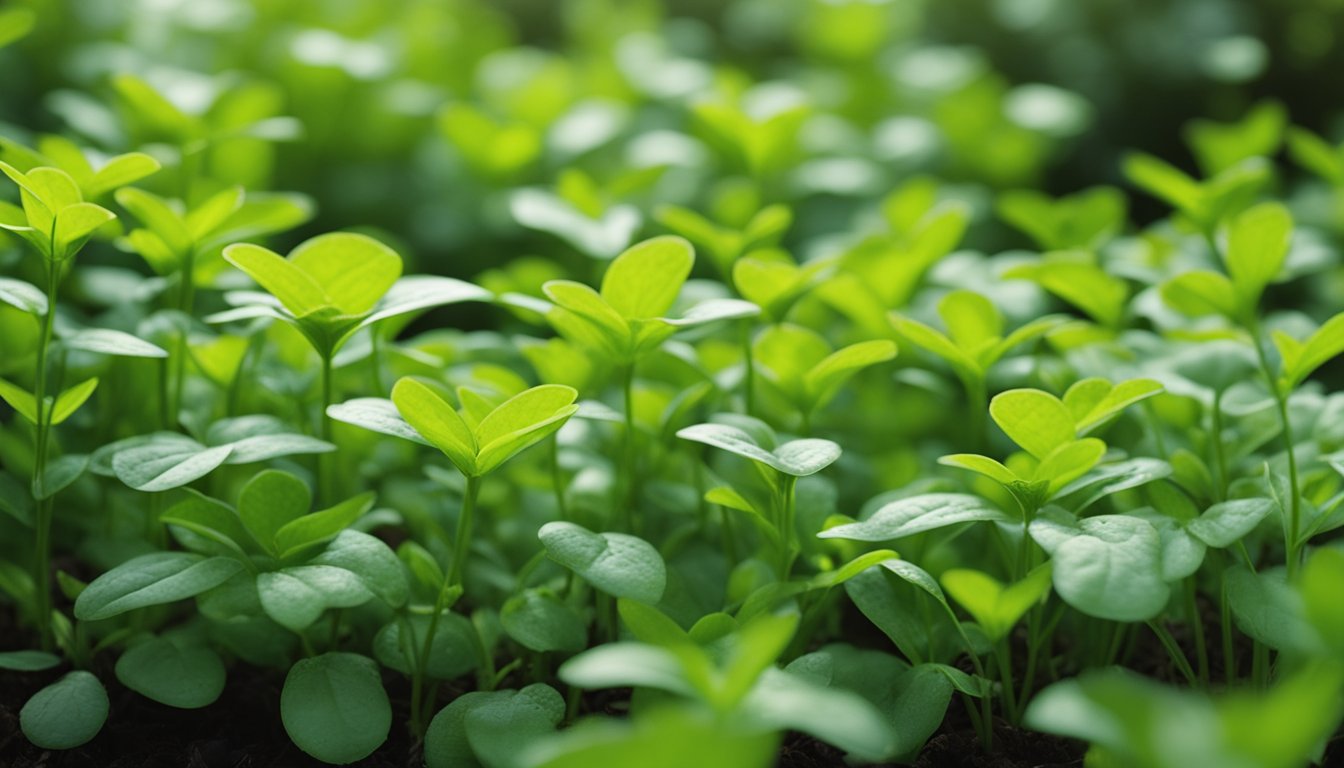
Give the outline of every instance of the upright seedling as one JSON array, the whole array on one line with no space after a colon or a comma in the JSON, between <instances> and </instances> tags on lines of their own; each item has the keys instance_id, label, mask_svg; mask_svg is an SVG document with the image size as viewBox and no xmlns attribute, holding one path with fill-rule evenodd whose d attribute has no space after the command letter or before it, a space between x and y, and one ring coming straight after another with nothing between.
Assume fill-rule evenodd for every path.
<instances>
[{"instance_id":1,"label":"upright seedling","mask_svg":"<svg viewBox=\"0 0 1344 768\"><path fill-rule=\"evenodd\" d=\"M42 649L51 649L50 540L53 494L73 478L68 471L48 476L49 444L52 428L73 414L91 395L98 382L95 378L76 385L52 398L48 394L49 357L53 344L58 286L69 264L97 230L116 218L113 212L85 200L79 186L68 173L53 167L36 167L25 173L8 164L0 162L0 168L19 188L23 208L0 202L0 226L26 240L39 255L46 284L44 293L18 281L6 280L5 301L41 318L41 334L37 349L32 395L5 383L4 397L23 417L35 425L34 460L31 487L37 506L34 564L34 619L38 622Z\"/></svg>"},{"instance_id":2,"label":"upright seedling","mask_svg":"<svg viewBox=\"0 0 1344 768\"><path fill-rule=\"evenodd\" d=\"M694 265L695 255L689 243L678 237L664 236L637 243L613 260L603 278L600 292L576 281L558 280L545 283L544 291L554 304L546 318L561 335L619 366L623 372L625 430L624 465L626 528L634 529L636 525L639 487L634 416L634 388L636 363L681 329L722 320L754 316L760 309L747 301L713 298L688 309L680 318L667 317Z\"/></svg>"},{"instance_id":3,"label":"upright seedling","mask_svg":"<svg viewBox=\"0 0 1344 768\"><path fill-rule=\"evenodd\" d=\"M840 447L832 441L821 439L800 439L779 443L775 434L767 425L754 419L739 417L721 417L721 422L699 424L677 431L677 437L718 448L750 461L770 489L768 498L763 505L754 504L740 493L727 488L712 490L708 498L712 501L749 513L765 523L762 530L775 552L775 563L780 580L787 580L795 560L801 550L797 530L795 508L795 490L798 479L817 473L836 461L841 453Z\"/></svg>"},{"instance_id":4,"label":"upright seedling","mask_svg":"<svg viewBox=\"0 0 1344 768\"><path fill-rule=\"evenodd\" d=\"M424 733L422 685L429 665L429 655L441 615L453 605L463 592L463 579L470 547L477 498L482 479L509 459L554 433L578 410L576 390L562 385L540 385L518 394L493 408L465 389L460 394L465 406L458 412L427 385L407 377L394 385L391 402L369 397L330 407L331 418L440 449L464 477L466 484L454 539L454 553L449 572L439 586L429 628L421 643L413 674L412 721L417 733Z\"/></svg>"},{"instance_id":5,"label":"upright seedling","mask_svg":"<svg viewBox=\"0 0 1344 768\"><path fill-rule=\"evenodd\" d=\"M321 360L321 403L319 435L330 441L330 422L326 409L333 403L332 370L335 353L357 332L387 318L455 302L489 298L483 289L451 278L417 277L400 280L402 260L393 250L370 237L353 233L332 233L311 238L283 257L261 246L237 243L224 249L224 257L259 283L270 295L244 294L225 297L242 307L206 318L216 323L268 315L293 325L309 342ZM322 472L319 484L323 498L330 498L331 470Z\"/></svg>"}]
</instances>

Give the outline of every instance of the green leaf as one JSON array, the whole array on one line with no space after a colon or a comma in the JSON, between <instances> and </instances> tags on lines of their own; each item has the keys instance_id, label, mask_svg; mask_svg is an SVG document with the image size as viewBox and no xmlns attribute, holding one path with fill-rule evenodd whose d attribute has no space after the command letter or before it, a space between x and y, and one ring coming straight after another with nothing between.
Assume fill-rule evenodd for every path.
<instances>
[{"instance_id":1,"label":"green leaf","mask_svg":"<svg viewBox=\"0 0 1344 768\"><path fill-rule=\"evenodd\" d=\"M1170 164L1146 154L1133 154L1126 158L1123 167L1124 174L1137 186L1165 201L1174 207L1188 213L1198 208L1203 197L1203 191L1199 183Z\"/></svg>"},{"instance_id":2,"label":"green leaf","mask_svg":"<svg viewBox=\"0 0 1344 768\"><path fill-rule=\"evenodd\" d=\"M1165 389L1161 383L1150 379L1133 379L1114 384L1099 378L1089 378L1077 382L1066 391L1063 401L1075 421L1078 435L1085 435L1131 405L1161 393Z\"/></svg>"},{"instance_id":3,"label":"green leaf","mask_svg":"<svg viewBox=\"0 0 1344 768\"><path fill-rule=\"evenodd\" d=\"M198 479L224 463L233 449L227 445L207 449L186 436L175 435L155 435L151 441L119 451L113 457L112 468L117 477L127 485L140 491L155 492L175 488Z\"/></svg>"},{"instance_id":4,"label":"green leaf","mask_svg":"<svg viewBox=\"0 0 1344 768\"><path fill-rule=\"evenodd\" d=\"M1064 403L1049 393L1034 389L1016 389L1000 393L992 399L989 408L992 418L1009 438L1038 459L1043 459L1060 446L1075 439L1076 424Z\"/></svg>"},{"instance_id":5,"label":"green leaf","mask_svg":"<svg viewBox=\"0 0 1344 768\"><path fill-rule=\"evenodd\" d=\"M627 319L661 317L670 310L694 264L695 256L690 243L680 237L662 236L643 241L627 249L613 260L603 278L600 293L601 298L621 316Z\"/></svg>"},{"instance_id":6,"label":"green leaf","mask_svg":"<svg viewBox=\"0 0 1344 768\"><path fill-rule=\"evenodd\" d=\"M339 533L333 541L321 553L309 560L310 565L329 565L349 571L359 578L366 588L392 607L396 608L406 603L409 595L409 587L405 575L405 571L396 555L381 539L356 530L348 529Z\"/></svg>"},{"instance_id":7,"label":"green leaf","mask_svg":"<svg viewBox=\"0 0 1344 768\"><path fill-rule=\"evenodd\" d=\"M392 400L402 418L422 436L445 454L464 475L475 476L481 474L477 465L478 444L472 431L453 407L446 402L427 386L412 378L403 378L397 382L392 391Z\"/></svg>"},{"instance_id":8,"label":"green leaf","mask_svg":"<svg viewBox=\"0 0 1344 768\"><path fill-rule=\"evenodd\" d=\"M870 703L858 695L849 691L821 686L802 676L773 668L765 669L758 684L743 703L744 707L775 729L801 731L839 748L857 760L878 761L892 754L898 744L891 726Z\"/></svg>"},{"instance_id":9,"label":"green leaf","mask_svg":"<svg viewBox=\"0 0 1344 768\"><path fill-rule=\"evenodd\" d=\"M275 470L264 470L256 475L244 486L239 495L238 514L243 524L259 544L272 553L278 552L275 542L276 532L282 527L308 513L311 502L311 492L306 484L293 475Z\"/></svg>"},{"instance_id":10,"label":"green leaf","mask_svg":"<svg viewBox=\"0 0 1344 768\"><path fill-rule=\"evenodd\" d=\"M364 656L348 653L328 653L296 662L287 674L280 700L282 722L292 741L308 755L331 764L348 764L369 756L387 739L392 719L390 702L382 684L376 663Z\"/></svg>"},{"instance_id":11,"label":"green leaf","mask_svg":"<svg viewBox=\"0 0 1344 768\"><path fill-rule=\"evenodd\" d=\"M941 579L944 589L971 614L992 642L997 642L1004 638L1027 611L1042 600L1050 589L1051 566L1048 562L1032 570L1020 581L1006 587L1002 583L985 573L970 569L950 569L944 572Z\"/></svg>"},{"instance_id":12,"label":"green leaf","mask_svg":"<svg viewBox=\"0 0 1344 768\"><path fill-rule=\"evenodd\" d=\"M69 387L57 396L49 415L50 423L54 426L62 423L77 411L92 394L100 381L95 377Z\"/></svg>"},{"instance_id":13,"label":"green leaf","mask_svg":"<svg viewBox=\"0 0 1344 768\"><path fill-rule=\"evenodd\" d=\"M475 648L479 640L477 631L469 619L459 614L447 611L442 613L432 641L426 673L429 677L440 680L453 680L479 667L479 654ZM423 646L423 639L429 631L430 615L413 615L403 620L394 621L384 626L376 635L373 642L373 652L378 661L389 668L410 676L415 668L414 654ZM410 632L409 639L403 639L403 633L409 626ZM443 583L441 578L435 585L436 590ZM406 655L407 648L413 652L411 658Z\"/></svg>"},{"instance_id":14,"label":"green leaf","mask_svg":"<svg viewBox=\"0 0 1344 768\"><path fill-rule=\"evenodd\" d=\"M1287 144L1289 153L1298 164L1335 186L1344 185L1344 154L1317 135L1303 128L1291 127L1287 134Z\"/></svg>"},{"instance_id":15,"label":"green leaf","mask_svg":"<svg viewBox=\"0 0 1344 768\"><path fill-rule=\"evenodd\" d=\"M88 199L96 199L107 193L156 173L161 168L161 164L151 156L140 152L131 152L112 157L103 165L83 187L83 194Z\"/></svg>"},{"instance_id":16,"label":"green leaf","mask_svg":"<svg viewBox=\"0 0 1344 768\"><path fill-rule=\"evenodd\" d=\"M578 394L573 388L561 385L540 385L515 395L494 409L476 426L474 444L481 446L475 460L477 474L483 475L493 470L510 458L558 430L578 409L574 402Z\"/></svg>"},{"instance_id":17,"label":"green leaf","mask_svg":"<svg viewBox=\"0 0 1344 768\"><path fill-rule=\"evenodd\" d=\"M235 559L224 557L210 557L184 552L157 552L134 558L99 576L79 596L74 605L75 616L81 620L89 621L109 618L139 608L168 603L194 596L221 584L243 569L242 563Z\"/></svg>"},{"instance_id":18,"label":"green leaf","mask_svg":"<svg viewBox=\"0 0 1344 768\"><path fill-rule=\"evenodd\" d=\"M1283 205L1276 203L1262 203L1233 218L1228 231L1225 257L1227 268L1239 298L1239 304L1244 312L1253 312L1263 291L1279 274L1287 257L1293 230L1293 217Z\"/></svg>"},{"instance_id":19,"label":"green leaf","mask_svg":"<svg viewBox=\"0 0 1344 768\"><path fill-rule=\"evenodd\" d=\"M18 7L0 9L0 48L10 44L26 36L35 25L38 16L31 9Z\"/></svg>"},{"instance_id":20,"label":"green leaf","mask_svg":"<svg viewBox=\"0 0 1344 768\"><path fill-rule=\"evenodd\" d=\"M1079 520L1056 508L1049 508L1032 522L1029 529L1036 542L1052 556L1054 590L1069 605L1090 616L1117 621L1141 621L1153 618L1165 608L1171 589L1162 577L1162 547L1158 531L1147 521L1127 515L1100 515Z\"/></svg>"},{"instance_id":21,"label":"green leaf","mask_svg":"<svg viewBox=\"0 0 1344 768\"><path fill-rule=\"evenodd\" d=\"M576 573L595 587L618 597L626 597L655 605L662 597L666 584L666 567L657 550L643 539L620 533L594 533L576 524L565 522L551 522L541 527L538 535L551 559Z\"/></svg>"},{"instance_id":22,"label":"green leaf","mask_svg":"<svg viewBox=\"0 0 1344 768\"><path fill-rule=\"evenodd\" d=\"M1091 257L1079 252L1056 252L1038 264L1026 265L1007 271L1003 277L1030 279L1050 292L1089 315L1096 323L1110 328L1121 326L1128 297L1129 289L1124 280L1107 272L1091 261Z\"/></svg>"},{"instance_id":23,"label":"green leaf","mask_svg":"<svg viewBox=\"0 0 1344 768\"><path fill-rule=\"evenodd\" d=\"M357 398L342 403L329 406L326 413L334 420L354 425L371 431L396 437L429 446L434 445L423 436L402 417L392 400L381 398Z\"/></svg>"},{"instance_id":24,"label":"green leaf","mask_svg":"<svg viewBox=\"0 0 1344 768\"><path fill-rule=\"evenodd\" d=\"M40 482L34 484L33 492L36 500L42 500L50 498L76 481L87 469L89 465L89 456L84 454L67 454L48 462L44 475L40 478Z\"/></svg>"},{"instance_id":25,"label":"green leaf","mask_svg":"<svg viewBox=\"0 0 1344 768\"><path fill-rule=\"evenodd\" d=\"M26 391L6 380L0 378L0 397L17 412L31 423L36 424L38 419L36 401L31 392Z\"/></svg>"},{"instance_id":26,"label":"green leaf","mask_svg":"<svg viewBox=\"0 0 1344 768\"><path fill-rule=\"evenodd\" d=\"M47 312L48 304L45 294L35 286L26 282L5 277L0 277L0 301L24 312L38 316L44 316Z\"/></svg>"},{"instance_id":27,"label":"green leaf","mask_svg":"<svg viewBox=\"0 0 1344 768\"><path fill-rule=\"evenodd\" d=\"M19 671L23 672L42 671L61 665L61 658L51 653L30 650L0 651L0 669Z\"/></svg>"},{"instance_id":28,"label":"green leaf","mask_svg":"<svg viewBox=\"0 0 1344 768\"><path fill-rule=\"evenodd\" d=\"M76 249L96 230L117 217L108 210L92 203L76 203L58 211L55 223L54 240L58 247L58 253L65 257L73 255L72 251Z\"/></svg>"},{"instance_id":29,"label":"green leaf","mask_svg":"<svg viewBox=\"0 0 1344 768\"><path fill-rule=\"evenodd\" d=\"M267 615L277 623L295 632L300 632L312 624L329 608L346 608L359 606L375 596L354 573L339 567L324 565L304 565L259 574L256 579L258 594L262 607Z\"/></svg>"},{"instance_id":30,"label":"green leaf","mask_svg":"<svg viewBox=\"0 0 1344 768\"><path fill-rule=\"evenodd\" d=\"M1218 503L1207 509L1197 518L1186 524L1185 529L1192 535L1209 546L1217 548L1228 548L1247 535L1277 507L1273 500L1265 498L1247 498Z\"/></svg>"},{"instance_id":31,"label":"green leaf","mask_svg":"<svg viewBox=\"0 0 1344 768\"><path fill-rule=\"evenodd\" d=\"M545 736L552 734L565 716L565 703L563 697L551 687L542 683L534 683L514 693L510 692L492 699L470 709L464 717L465 734L472 750L485 766L493 768L506 768L525 765L523 756L527 748Z\"/></svg>"},{"instance_id":32,"label":"green leaf","mask_svg":"<svg viewBox=\"0 0 1344 768\"><path fill-rule=\"evenodd\" d=\"M329 305L329 301L321 285L310 275L293 262L263 247L240 242L224 249L224 258L244 272L275 297L292 313L297 316L307 315Z\"/></svg>"},{"instance_id":33,"label":"green leaf","mask_svg":"<svg viewBox=\"0 0 1344 768\"><path fill-rule=\"evenodd\" d=\"M19 714L21 728L27 739L40 748L61 750L74 748L92 740L103 727L109 712L109 699L101 682L91 673L80 669L68 673L32 696L24 705Z\"/></svg>"},{"instance_id":34,"label":"green leaf","mask_svg":"<svg viewBox=\"0 0 1344 768\"><path fill-rule=\"evenodd\" d=\"M700 707L663 705L641 713L641 717L618 721L611 719L590 719L562 732L559 736L543 740L527 753L535 768L589 768L593 766L639 766L643 768L682 768L690 764L700 768L766 768L774 763L780 736L767 730L743 729ZM475 768L469 764L458 761L427 762L428 768Z\"/></svg>"},{"instance_id":35,"label":"green leaf","mask_svg":"<svg viewBox=\"0 0 1344 768\"><path fill-rule=\"evenodd\" d=\"M1272 338L1282 357L1283 379L1289 389L1296 387L1322 365L1344 352L1344 311L1328 320L1304 342L1299 342L1280 332L1275 332Z\"/></svg>"},{"instance_id":36,"label":"green leaf","mask_svg":"<svg viewBox=\"0 0 1344 768\"><path fill-rule=\"evenodd\" d=\"M1085 438L1061 445L1044 458L1033 473L1032 480L1048 482L1046 493L1049 497L1089 471L1099 462L1106 452L1106 444L1095 438Z\"/></svg>"},{"instance_id":37,"label":"green leaf","mask_svg":"<svg viewBox=\"0 0 1344 768\"><path fill-rule=\"evenodd\" d=\"M841 452L839 446L833 442L821 439L800 439L783 444L772 452L762 447L749 433L737 427L725 424L707 423L684 428L676 433L679 438L714 446L767 466L787 475L798 477L814 474L838 460Z\"/></svg>"},{"instance_id":38,"label":"green leaf","mask_svg":"<svg viewBox=\"0 0 1344 768\"><path fill-rule=\"evenodd\" d=\"M1301 596L1289 581L1284 567L1258 572L1251 571L1239 563L1228 568L1224 573L1228 602L1239 629L1252 638L1276 650L1292 652L1310 648L1315 634L1306 619L1306 610Z\"/></svg>"},{"instance_id":39,"label":"green leaf","mask_svg":"<svg viewBox=\"0 0 1344 768\"><path fill-rule=\"evenodd\" d=\"M127 687L161 704L184 709L194 709L207 706L217 700L224 688L226 675L223 661L217 653L202 645L179 643L159 637L132 646L116 661L115 672L118 680Z\"/></svg>"},{"instance_id":40,"label":"green leaf","mask_svg":"<svg viewBox=\"0 0 1344 768\"><path fill-rule=\"evenodd\" d=\"M972 471L996 481L1005 486L1013 486L1024 481L1001 463L991 458L976 454L954 454L938 458L938 463L947 466L958 467Z\"/></svg>"},{"instance_id":41,"label":"green leaf","mask_svg":"<svg viewBox=\"0 0 1344 768\"><path fill-rule=\"evenodd\" d=\"M1177 311L1192 317L1198 317L1215 314L1230 318L1238 317L1238 305L1235 288L1230 280L1222 274L1205 270L1198 270L1181 274L1162 284L1160 291L1163 301Z\"/></svg>"},{"instance_id":42,"label":"green leaf","mask_svg":"<svg viewBox=\"0 0 1344 768\"><path fill-rule=\"evenodd\" d=\"M114 196L117 202L139 220L164 245L175 262L183 257L193 246L193 239L181 215L167 200L140 189L130 187L117 190Z\"/></svg>"},{"instance_id":43,"label":"green leaf","mask_svg":"<svg viewBox=\"0 0 1344 768\"><path fill-rule=\"evenodd\" d=\"M82 329L71 334L62 336L60 342L66 349L86 351L116 356L147 358L165 358L169 356L167 351L153 344L126 333L109 329Z\"/></svg>"},{"instance_id":44,"label":"green leaf","mask_svg":"<svg viewBox=\"0 0 1344 768\"><path fill-rule=\"evenodd\" d=\"M583 620L574 609L548 591L534 589L512 597L506 601L499 615L504 631L515 641L534 652L564 651L573 652L583 650L587 643L587 632ZM643 606L643 603L622 600L622 605Z\"/></svg>"},{"instance_id":45,"label":"green leaf","mask_svg":"<svg viewBox=\"0 0 1344 768\"><path fill-rule=\"evenodd\" d=\"M833 397L844 382L862 369L895 358L897 351L896 343L886 340L877 340L857 343L832 353L808 371L804 378L805 390L812 409L822 407Z\"/></svg>"},{"instance_id":46,"label":"green leaf","mask_svg":"<svg viewBox=\"0 0 1344 768\"><path fill-rule=\"evenodd\" d=\"M993 505L977 496L953 493L932 493L896 500L881 507L864 521L840 525L820 532L817 537L876 542L892 540L957 524L981 521L1012 522L1011 518Z\"/></svg>"},{"instance_id":47,"label":"green leaf","mask_svg":"<svg viewBox=\"0 0 1344 768\"><path fill-rule=\"evenodd\" d=\"M233 553L240 557L246 557L246 550L253 541L252 537L244 527L236 512L226 504L188 489L186 498L171 507L159 517L163 524L179 526L223 546L221 553Z\"/></svg>"},{"instance_id":48,"label":"green leaf","mask_svg":"<svg viewBox=\"0 0 1344 768\"><path fill-rule=\"evenodd\" d=\"M370 237L353 233L338 232L317 236L303 242L290 253L288 261L312 280L324 295L324 304L336 307L344 315L361 315L370 312L401 275L402 261L395 251Z\"/></svg>"},{"instance_id":49,"label":"green leaf","mask_svg":"<svg viewBox=\"0 0 1344 768\"><path fill-rule=\"evenodd\" d=\"M309 546L331 540L365 514L372 508L376 496L375 492L366 492L338 504L328 509L300 516L286 523L274 532L274 548L282 559L291 557Z\"/></svg>"}]
</instances>

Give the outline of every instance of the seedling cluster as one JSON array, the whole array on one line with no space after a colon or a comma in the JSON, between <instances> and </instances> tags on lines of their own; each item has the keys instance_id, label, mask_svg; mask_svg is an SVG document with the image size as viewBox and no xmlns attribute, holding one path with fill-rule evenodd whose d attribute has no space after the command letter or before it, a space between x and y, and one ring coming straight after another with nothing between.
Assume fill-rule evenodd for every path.
<instances>
[{"instance_id":1,"label":"seedling cluster","mask_svg":"<svg viewBox=\"0 0 1344 768\"><path fill-rule=\"evenodd\" d=\"M831 132L865 125L842 107L702 73L694 60L635 35L590 48L643 62L584 79L567 60L515 47L454 67L489 72L416 126L485 202L457 200L432 215L491 222L439 252L365 220L339 195L336 221L307 195L266 191L296 138L341 154L294 83L187 87L167 76L114 74L77 103L103 129L0 137L0 575L6 684L26 692L16 716L25 741L40 750L94 749L126 696L209 713L238 679L269 681L277 696L253 704L278 720L295 749L324 764L356 764L374 755L431 767L772 766L786 745L854 763L912 763L938 733L993 755L1019 729L1054 735L1094 766L1286 768L1322 760L1344 721L1344 393L1344 303L1338 245L1344 154L1266 102L1232 123L1197 122L1186 137L1198 174L1138 152L1113 169L1124 182L1057 197L1032 188L1033 172L966 159L1005 140L1025 155L1058 139L1059 126L1027 128L997 116L972 129L945 115L1003 114L1002 82L934 95L927 122L966 164L849 187ZM368 44L332 35L295 48L357 94ZM818 3L818 19L858 29L880 3ZM0 10L0 47L31 32L36 15ZM471 248L489 253L477 275L452 260ZM829 196L848 197L854 216L827 217ZM1335 206L1324 224L1299 187ZM707 98L678 92L677 67ZM398 205L418 205L416 188L396 188ZM287 92L304 119L278 109Z\"/></svg>"}]
</instances>

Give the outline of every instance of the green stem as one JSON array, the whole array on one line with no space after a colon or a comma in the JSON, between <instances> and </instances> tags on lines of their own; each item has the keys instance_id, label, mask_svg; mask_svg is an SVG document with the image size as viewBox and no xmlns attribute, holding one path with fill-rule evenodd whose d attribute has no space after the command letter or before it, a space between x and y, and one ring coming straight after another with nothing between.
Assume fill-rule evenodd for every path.
<instances>
[{"instance_id":1,"label":"green stem","mask_svg":"<svg viewBox=\"0 0 1344 768\"><path fill-rule=\"evenodd\" d=\"M31 486L34 497L37 502L36 535L33 578L34 582L34 618L38 625L40 642L42 650L50 650L53 645L51 618L52 604L50 582L51 532L53 509L51 497L43 498L47 463L52 414L47 402L47 368L49 349L52 344L60 269L59 263L54 261L48 264L47 285L47 311L43 317L40 343L37 350L36 371L34 392L36 419L34 469Z\"/></svg>"},{"instance_id":2,"label":"green stem","mask_svg":"<svg viewBox=\"0 0 1344 768\"><path fill-rule=\"evenodd\" d=\"M796 490L797 477L785 475L780 490L780 516L781 566L780 577L783 582L788 580L793 564L801 549L797 541L796 522Z\"/></svg>"},{"instance_id":3,"label":"green stem","mask_svg":"<svg viewBox=\"0 0 1344 768\"><path fill-rule=\"evenodd\" d=\"M623 452L623 478L626 491L621 513L625 529L636 534L636 514L635 507L638 503L639 491L633 394L635 374L635 365L632 361L625 369L623 375L623 400L625 426Z\"/></svg>"},{"instance_id":4,"label":"green stem","mask_svg":"<svg viewBox=\"0 0 1344 768\"><path fill-rule=\"evenodd\" d=\"M426 635L421 642L412 678L411 709L412 728L418 737L423 737L425 731L424 708L432 704L423 693L432 645L442 613L448 608L449 600L460 593L456 588L461 586L469 547L472 524L480 483L480 477L467 476L454 545L454 553L449 574L438 592Z\"/></svg>"},{"instance_id":5,"label":"green stem","mask_svg":"<svg viewBox=\"0 0 1344 768\"><path fill-rule=\"evenodd\" d=\"M1177 668L1191 686L1198 687L1198 679L1185 654L1166 628L1158 620L1149 620L1147 624L1157 637L1166 650L1168 654Z\"/></svg>"},{"instance_id":6,"label":"green stem","mask_svg":"<svg viewBox=\"0 0 1344 768\"><path fill-rule=\"evenodd\" d=\"M747 416L754 416L755 367L752 355L751 322L749 318L742 322L741 329L741 340L744 365L743 393L744 399L744 411Z\"/></svg>"},{"instance_id":7,"label":"green stem","mask_svg":"<svg viewBox=\"0 0 1344 768\"><path fill-rule=\"evenodd\" d=\"M1223 578L1220 590L1220 627L1224 660L1224 675L1225 683L1230 686L1236 681L1237 673L1237 660L1235 656L1234 641L1232 631L1232 619L1226 578Z\"/></svg>"},{"instance_id":8,"label":"green stem","mask_svg":"<svg viewBox=\"0 0 1344 768\"><path fill-rule=\"evenodd\" d=\"M319 437L330 444L332 433L331 420L326 411L333 403L332 380L332 359L323 355L321 371L321 388L322 392L321 409L319 416ZM334 452L318 453L318 489L323 504L330 504L334 502L332 487L333 476L335 472L333 465Z\"/></svg>"},{"instance_id":9,"label":"green stem","mask_svg":"<svg viewBox=\"0 0 1344 768\"><path fill-rule=\"evenodd\" d=\"M1003 688L1003 704L1004 714L1011 724L1015 725L1019 724L1019 717L1016 700L1014 683L1012 675L1012 655L1009 640L1005 638L994 645L994 654Z\"/></svg>"},{"instance_id":10,"label":"green stem","mask_svg":"<svg viewBox=\"0 0 1344 768\"><path fill-rule=\"evenodd\" d=\"M557 513L560 520L569 520L569 515L565 499L565 485L562 470L559 459L559 440L558 435L552 435L550 442L550 468L552 487L557 508Z\"/></svg>"},{"instance_id":11,"label":"green stem","mask_svg":"<svg viewBox=\"0 0 1344 768\"><path fill-rule=\"evenodd\" d=\"M1226 457L1222 439L1223 431L1223 415L1221 405L1222 391L1215 393L1211 411L1212 449L1218 474L1218 484L1216 488L1216 500L1221 502L1226 499L1227 491L1230 482Z\"/></svg>"},{"instance_id":12,"label":"green stem","mask_svg":"<svg viewBox=\"0 0 1344 768\"><path fill-rule=\"evenodd\" d=\"M1199 612L1197 587L1194 575L1187 579L1186 595L1187 606L1197 658L1198 676L1201 684L1207 687L1210 682L1210 667L1208 653L1205 643L1205 634L1202 619Z\"/></svg>"},{"instance_id":13,"label":"green stem","mask_svg":"<svg viewBox=\"0 0 1344 768\"><path fill-rule=\"evenodd\" d=\"M1252 343L1255 348L1261 369L1277 407L1277 411L1281 425L1289 472L1289 521L1284 533L1288 573L1290 580L1294 577L1300 564L1300 556L1301 498L1298 470L1294 447L1295 443L1288 411L1288 394L1281 391L1261 341L1261 331L1258 319L1253 314L1245 326L1252 337Z\"/></svg>"}]
</instances>

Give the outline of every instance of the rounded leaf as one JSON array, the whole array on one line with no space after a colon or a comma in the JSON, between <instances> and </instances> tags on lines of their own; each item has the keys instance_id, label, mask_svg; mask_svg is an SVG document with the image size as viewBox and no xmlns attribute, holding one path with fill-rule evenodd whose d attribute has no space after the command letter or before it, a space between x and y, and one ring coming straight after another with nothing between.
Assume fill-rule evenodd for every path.
<instances>
[{"instance_id":1,"label":"rounded leaf","mask_svg":"<svg viewBox=\"0 0 1344 768\"><path fill-rule=\"evenodd\" d=\"M109 710L109 699L101 682L92 674L86 671L79 670L71 672L34 694L20 710L20 726L28 740L43 749L69 749L86 743L97 735L107 718Z\"/></svg>"},{"instance_id":2,"label":"rounded leaf","mask_svg":"<svg viewBox=\"0 0 1344 768\"><path fill-rule=\"evenodd\" d=\"M328 653L296 662L286 677L280 703L282 722L292 741L307 754L330 764L348 764L368 756L386 741L391 725L391 707L375 661L364 656L348 653Z\"/></svg>"}]
</instances>

